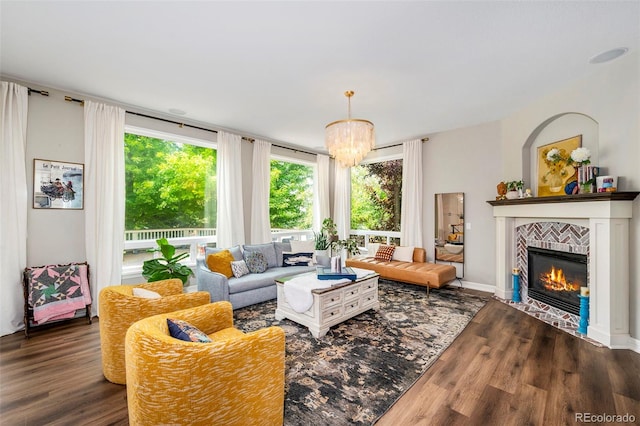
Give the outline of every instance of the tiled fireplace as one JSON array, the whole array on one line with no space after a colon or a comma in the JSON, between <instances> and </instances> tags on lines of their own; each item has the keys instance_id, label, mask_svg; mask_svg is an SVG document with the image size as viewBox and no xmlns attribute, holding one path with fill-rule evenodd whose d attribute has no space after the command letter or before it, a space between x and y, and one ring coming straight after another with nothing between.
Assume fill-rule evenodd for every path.
<instances>
[{"instance_id":1,"label":"tiled fireplace","mask_svg":"<svg viewBox=\"0 0 640 426\"><path fill-rule=\"evenodd\" d=\"M579 319L578 315L567 311L562 304L548 303L549 299L531 298L529 292L529 248L570 258L586 260L586 271L570 271L568 291L563 291L563 297L571 301L577 286L588 286L590 293L590 315L586 338L612 348L630 348L629 327L629 222L632 212L632 201L638 193L611 193L607 194L584 194L575 196L534 198L517 200L491 201L496 222L496 296L509 302L513 295L513 267L519 270L522 304L528 305L558 319L560 328L576 330ZM553 274L558 274L557 269L570 269L570 265L561 261L548 261L555 264ZM535 272L537 280L547 281L546 277L540 277L540 272Z\"/></svg>"}]
</instances>

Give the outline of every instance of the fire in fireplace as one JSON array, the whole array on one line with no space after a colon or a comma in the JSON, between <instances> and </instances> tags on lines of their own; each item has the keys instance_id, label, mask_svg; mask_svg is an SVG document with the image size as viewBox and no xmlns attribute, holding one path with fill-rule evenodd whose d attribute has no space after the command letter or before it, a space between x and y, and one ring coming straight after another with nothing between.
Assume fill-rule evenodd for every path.
<instances>
[{"instance_id":1,"label":"fire in fireplace","mask_svg":"<svg viewBox=\"0 0 640 426\"><path fill-rule=\"evenodd\" d=\"M587 256L582 254L570 253L533 247L528 247L528 295L532 298L578 316L580 307L579 300L580 288L587 285Z\"/></svg>"}]
</instances>

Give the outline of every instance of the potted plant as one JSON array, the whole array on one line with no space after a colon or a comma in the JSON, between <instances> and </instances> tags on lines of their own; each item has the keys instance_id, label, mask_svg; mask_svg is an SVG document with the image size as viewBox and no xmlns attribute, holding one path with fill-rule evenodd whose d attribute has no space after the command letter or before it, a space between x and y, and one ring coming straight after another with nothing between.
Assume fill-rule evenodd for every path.
<instances>
[{"instance_id":1,"label":"potted plant","mask_svg":"<svg viewBox=\"0 0 640 426\"><path fill-rule=\"evenodd\" d=\"M314 246L316 258L316 262L324 266L328 266L330 261L330 250L333 244L337 239L337 228L335 222L330 218L324 218L321 228L319 232L314 232L315 244Z\"/></svg>"},{"instance_id":2,"label":"potted plant","mask_svg":"<svg viewBox=\"0 0 640 426\"><path fill-rule=\"evenodd\" d=\"M341 250L345 249L349 255L355 255L360 253L356 239L348 238L343 240L338 240L333 243L333 247L336 251L340 252Z\"/></svg>"},{"instance_id":3,"label":"potted plant","mask_svg":"<svg viewBox=\"0 0 640 426\"><path fill-rule=\"evenodd\" d=\"M192 270L188 266L178 263L183 259L189 256L189 253L183 253L175 255L176 250L174 246L168 243L166 237L156 240L159 247L154 249L149 249L148 252L160 252L163 256L148 260L143 262L143 266L142 275L148 282L152 282L166 279L177 278L181 280L184 286L189 278L194 275Z\"/></svg>"},{"instance_id":4,"label":"potted plant","mask_svg":"<svg viewBox=\"0 0 640 426\"><path fill-rule=\"evenodd\" d=\"M508 199L523 198L523 192L524 183L522 179L517 181L510 181L506 182L507 189L506 198Z\"/></svg>"}]
</instances>

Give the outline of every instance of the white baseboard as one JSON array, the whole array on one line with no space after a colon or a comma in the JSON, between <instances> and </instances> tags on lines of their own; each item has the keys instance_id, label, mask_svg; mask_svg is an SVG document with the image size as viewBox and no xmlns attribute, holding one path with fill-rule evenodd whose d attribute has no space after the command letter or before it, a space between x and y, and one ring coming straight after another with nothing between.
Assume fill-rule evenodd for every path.
<instances>
[{"instance_id":1,"label":"white baseboard","mask_svg":"<svg viewBox=\"0 0 640 426\"><path fill-rule=\"evenodd\" d=\"M628 349L629 349L637 353L640 353L640 339L632 338L634 337L629 337L628 342Z\"/></svg>"},{"instance_id":2,"label":"white baseboard","mask_svg":"<svg viewBox=\"0 0 640 426\"><path fill-rule=\"evenodd\" d=\"M464 288L476 290L494 294L496 289L495 285L482 284L464 280L457 280L450 283L449 285L453 287L460 285L460 282L462 282L462 287Z\"/></svg>"}]
</instances>

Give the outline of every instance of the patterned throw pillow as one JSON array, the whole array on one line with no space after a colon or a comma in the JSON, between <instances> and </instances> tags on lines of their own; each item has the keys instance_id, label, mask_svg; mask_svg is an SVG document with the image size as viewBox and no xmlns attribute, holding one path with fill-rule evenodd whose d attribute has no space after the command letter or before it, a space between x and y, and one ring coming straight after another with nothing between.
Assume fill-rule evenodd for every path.
<instances>
[{"instance_id":1,"label":"patterned throw pillow","mask_svg":"<svg viewBox=\"0 0 640 426\"><path fill-rule=\"evenodd\" d=\"M203 332L196 327L186 321L178 319L171 319L167 318L167 323L170 335L175 338L185 341L205 343L211 342L211 339Z\"/></svg>"},{"instance_id":2,"label":"patterned throw pillow","mask_svg":"<svg viewBox=\"0 0 640 426\"><path fill-rule=\"evenodd\" d=\"M313 258L313 252L304 253L306 252L298 253L291 253L283 252L283 260L282 267L293 266L307 266L312 262Z\"/></svg>"},{"instance_id":3,"label":"patterned throw pillow","mask_svg":"<svg viewBox=\"0 0 640 426\"><path fill-rule=\"evenodd\" d=\"M374 258L378 260L387 261L391 261L395 248L395 246L387 245L380 245L377 252L376 253Z\"/></svg>"},{"instance_id":4,"label":"patterned throw pillow","mask_svg":"<svg viewBox=\"0 0 640 426\"><path fill-rule=\"evenodd\" d=\"M267 268L267 261L265 256L262 252L256 251L249 251L245 253L245 261L248 268L251 273L263 273Z\"/></svg>"},{"instance_id":5,"label":"patterned throw pillow","mask_svg":"<svg viewBox=\"0 0 640 426\"><path fill-rule=\"evenodd\" d=\"M231 268L233 272L233 275L237 278L241 277L250 273L250 272L245 261L244 260L241 260L237 261L231 262Z\"/></svg>"},{"instance_id":6,"label":"patterned throw pillow","mask_svg":"<svg viewBox=\"0 0 640 426\"><path fill-rule=\"evenodd\" d=\"M229 278L233 276L233 272L231 268L231 263L235 260L233 256L229 250L224 250L217 253L209 254L206 259L206 263L209 269L213 272L217 272L222 274Z\"/></svg>"}]
</instances>

